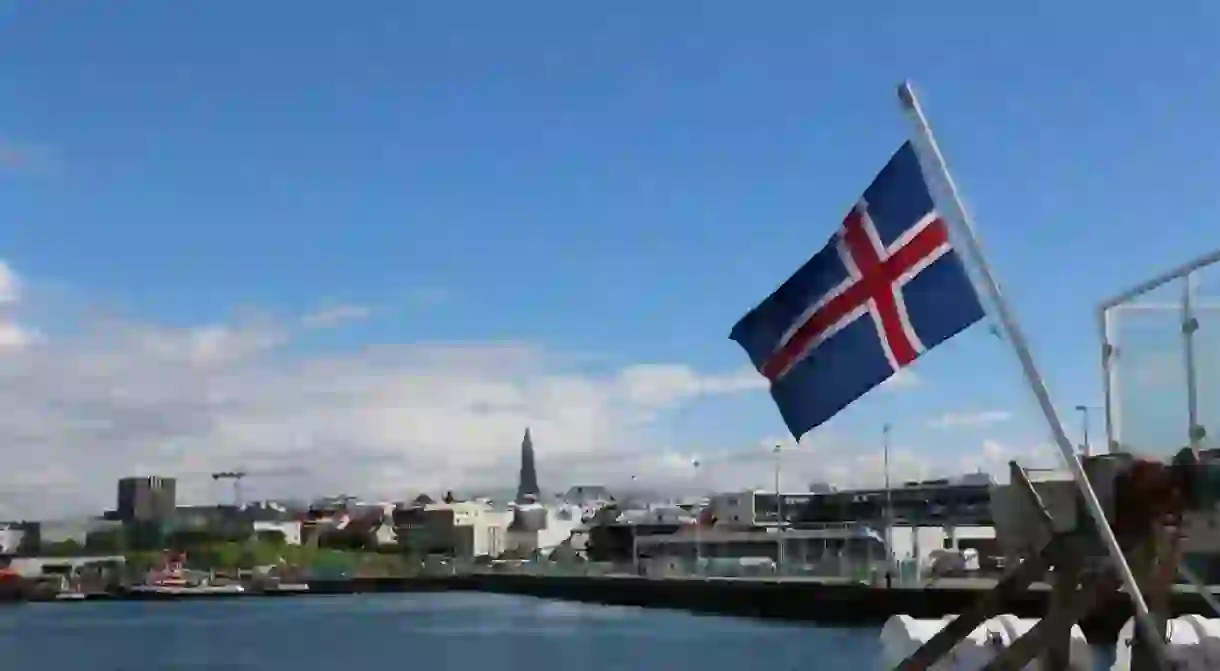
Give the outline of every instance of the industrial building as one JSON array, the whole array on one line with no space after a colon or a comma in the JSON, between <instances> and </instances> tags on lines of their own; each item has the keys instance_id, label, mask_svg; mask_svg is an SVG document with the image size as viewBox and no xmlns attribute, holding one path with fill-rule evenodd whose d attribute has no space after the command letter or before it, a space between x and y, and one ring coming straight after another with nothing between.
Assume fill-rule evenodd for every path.
<instances>
[{"instance_id":1,"label":"industrial building","mask_svg":"<svg viewBox=\"0 0 1220 671\"><path fill-rule=\"evenodd\" d=\"M156 476L146 477L127 477L119 480L117 488L117 502L115 516L120 522L161 522L169 519L174 515L176 508L176 479Z\"/></svg>"}]
</instances>

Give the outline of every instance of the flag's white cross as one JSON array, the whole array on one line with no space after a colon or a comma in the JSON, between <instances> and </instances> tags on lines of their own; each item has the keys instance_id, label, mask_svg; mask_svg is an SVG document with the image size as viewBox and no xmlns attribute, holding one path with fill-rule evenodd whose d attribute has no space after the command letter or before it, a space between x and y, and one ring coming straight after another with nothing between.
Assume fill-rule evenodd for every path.
<instances>
[{"instance_id":1,"label":"flag's white cross","mask_svg":"<svg viewBox=\"0 0 1220 671\"><path fill-rule=\"evenodd\" d=\"M902 287L951 249L946 226L935 211L928 212L888 246L883 245L865 202L861 201L849 213L836 239L836 249L847 271L847 278L802 312L785 333L771 358L763 365L762 373L773 381L781 378L818 346L866 313L870 315L875 323L883 351L893 371L910 364L926 349L911 324Z\"/></svg>"}]
</instances>

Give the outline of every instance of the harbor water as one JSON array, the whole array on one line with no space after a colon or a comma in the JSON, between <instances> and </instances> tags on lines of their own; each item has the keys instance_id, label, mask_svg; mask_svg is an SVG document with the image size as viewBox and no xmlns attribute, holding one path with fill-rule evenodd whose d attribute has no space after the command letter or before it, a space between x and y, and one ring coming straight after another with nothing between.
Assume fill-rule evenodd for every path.
<instances>
[{"instance_id":1,"label":"harbor water","mask_svg":"<svg viewBox=\"0 0 1220 671\"><path fill-rule=\"evenodd\" d=\"M168 669L324 671L389 668L526 670L579 668L585 671L661 671L765 668L769 671L876 669L877 633L871 630L832 630L663 611L579 604L486 594L455 593L330 596L178 602L104 602L69 604L31 604L0 608L0 668L16 671L164 671Z\"/></svg>"},{"instance_id":2,"label":"harbor water","mask_svg":"<svg viewBox=\"0 0 1220 671\"><path fill-rule=\"evenodd\" d=\"M768 671L867 671L880 668L878 632L871 629L846 630L697 615L671 611L593 605L489 594L452 593L319 596L285 598L163 602L36 603L0 608L0 668L21 671L162 671L167 669L293 671L389 668L535 670L542 668L578 668L584 671L698 671L764 668Z\"/></svg>"}]
</instances>

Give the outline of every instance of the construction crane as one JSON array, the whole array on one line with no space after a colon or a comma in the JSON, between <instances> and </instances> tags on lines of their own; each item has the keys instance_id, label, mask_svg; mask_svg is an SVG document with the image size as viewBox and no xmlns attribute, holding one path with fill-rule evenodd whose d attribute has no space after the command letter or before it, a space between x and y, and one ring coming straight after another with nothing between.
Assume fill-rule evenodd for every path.
<instances>
[{"instance_id":1,"label":"construction crane","mask_svg":"<svg viewBox=\"0 0 1220 671\"><path fill-rule=\"evenodd\" d=\"M234 506L240 508L243 504L243 500L241 482L248 474L246 471L242 470L216 472L211 474L214 481L227 480L232 480L233 496L233 500Z\"/></svg>"},{"instance_id":2,"label":"construction crane","mask_svg":"<svg viewBox=\"0 0 1220 671\"><path fill-rule=\"evenodd\" d=\"M214 481L231 480L233 491L233 505L239 508L243 506L244 502L242 487L242 482L246 477L255 476L260 477L294 475L305 473L304 469L295 467L281 469L254 471L248 471L244 469L238 469L227 471L214 472L210 475Z\"/></svg>"}]
</instances>

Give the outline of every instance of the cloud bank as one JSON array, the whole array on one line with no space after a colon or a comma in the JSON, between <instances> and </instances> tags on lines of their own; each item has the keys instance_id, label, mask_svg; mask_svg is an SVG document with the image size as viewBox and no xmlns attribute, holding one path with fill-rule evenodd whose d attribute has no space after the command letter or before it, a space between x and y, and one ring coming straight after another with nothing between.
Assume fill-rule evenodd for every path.
<instances>
[{"instance_id":1,"label":"cloud bank","mask_svg":"<svg viewBox=\"0 0 1220 671\"><path fill-rule=\"evenodd\" d=\"M556 488L566 486L569 474L611 478L667 460L665 450L641 451L650 424L659 414L700 398L759 389L762 379L751 370L706 374L679 363L636 364L596 376L570 367L563 358L530 343L502 342L461 344L436 343L369 346L340 354L312 352L299 344L307 334L373 317L368 308L336 305L292 319L248 318L232 323L179 328L115 319L91 323L70 336L43 336L21 320L21 281L11 268L0 263L0 438L6 465L0 472L0 516L75 514L113 505L114 480L125 475L160 474L178 476L182 498L214 499L228 493L211 480L210 472L243 468L252 472L246 487L253 495L354 493L374 497L404 498L412 491L512 486L522 431L530 426L542 455L540 467ZM287 464L300 465L300 476L272 476Z\"/></svg>"},{"instance_id":2,"label":"cloud bank","mask_svg":"<svg viewBox=\"0 0 1220 671\"><path fill-rule=\"evenodd\" d=\"M252 473L243 486L250 498L346 494L401 500L417 492L505 490L515 484L522 430L529 426L537 444L542 485L556 492L578 483L618 486L634 481L642 488L691 492L716 488L773 487L777 466L786 489L803 489L813 480L847 486L882 482L882 455L877 444L819 429L798 444L786 437L763 439L753 447L694 445L659 428L664 415L709 397L765 392L765 380L751 369L704 372L680 362L639 363L595 374L572 365L572 357L524 342L379 344L336 353L309 347L311 336L377 317L376 311L359 305L327 305L312 313L284 319L249 313L230 322L179 327L116 318L94 319L67 333L46 333L21 318L27 313L23 278L0 261L0 455L0 518L42 518L93 513L114 505L114 483L120 476L157 474L179 478L180 499L202 503L229 499L228 483L213 482L210 473L240 469ZM891 451L891 478L897 482L977 465L933 462L919 449L898 445ZM886 393L902 392L921 382L906 372L885 385ZM976 461L987 467L999 459L995 448Z\"/></svg>"},{"instance_id":3,"label":"cloud bank","mask_svg":"<svg viewBox=\"0 0 1220 671\"><path fill-rule=\"evenodd\" d=\"M945 413L929 421L927 425L931 428L943 429L948 428L981 427L1003 422L1010 419L1011 413L1007 411L994 410L986 411L956 412Z\"/></svg>"}]
</instances>

